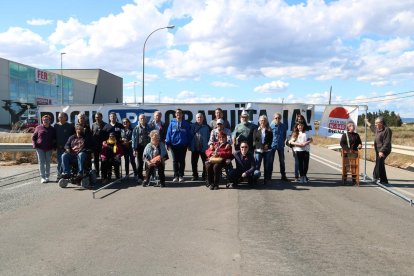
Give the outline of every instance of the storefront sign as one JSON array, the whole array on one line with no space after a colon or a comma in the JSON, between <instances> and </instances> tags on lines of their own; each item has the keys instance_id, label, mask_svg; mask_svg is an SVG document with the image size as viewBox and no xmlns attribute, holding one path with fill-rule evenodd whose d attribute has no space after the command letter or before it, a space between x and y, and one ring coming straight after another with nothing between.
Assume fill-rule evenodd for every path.
<instances>
[{"instance_id":1,"label":"storefront sign","mask_svg":"<svg viewBox=\"0 0 414 276\"><path fill-rule=\"evenodd\" d=\"M58 85L58 78L56 74L50 72L37 69L36 68L35 73L36 74L35 78L37 82L42 82L47 83L53 85Z\"/></svg>"}]
</instances>

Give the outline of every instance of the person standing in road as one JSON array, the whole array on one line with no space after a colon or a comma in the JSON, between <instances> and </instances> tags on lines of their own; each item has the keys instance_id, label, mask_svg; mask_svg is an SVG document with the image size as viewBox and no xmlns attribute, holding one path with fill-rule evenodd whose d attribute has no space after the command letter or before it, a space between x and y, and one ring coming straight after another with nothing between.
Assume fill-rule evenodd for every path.
<instances>
[{"instance_id":1,"label":"person standing in road","mask_svg":"<svg viewBox=\"0 0 414 276\"><path fill-rule=\"evenodd\" d=\"M272 164L272 155L271 146L273 138L273 134L272 131L268 125L268 120L266 115L259 116L259 127L253 131L253 138L254 154L256 162L256 170L260 170L261 164L263 159L264 171L264 184L271 180L272 174L271 176L272 170L271 166Z\"/></svg>"},{"instance_id":2,"label":"person standing in road","mask_svg":"<svg viewBox=\"0 0 414 276\"><path fill-rule=\"evenodd\" d=\"M365 121L375 135L374 145L376 156L376 162L373 173L373 178L375 182L379 182L381 184L388 184L388 180L387 178L385 164L385 160L391 152L392 148L391 139L392 141L392 132L390 128L386 124L384 118L380 116L375 119L375 127L371 125L367 119Z\"/></svg>"},{"instance_id":3,"label":"person standing in road","mask_svg":"<svg viewBox=\"0 0 414 276\"><path fill-rule=\"evenodd\" d=\"M68 116L65 112L60 112L58 115L58 123L55 124L54 127L56 134L56 144L57 156L56 154L57 162L57 180L59 180L63 171L62 164L62 156L65 151L64 147L70 136L72 136L75 132L75 127L71 124L67 122Z\"/></svg>"},{"instance_id":4,"label":"person standing in road","mask_svg":"<svg viewBox=\"0 0 414 276\"><path fill-rule=\"evenodd\" d=\"M220 108L216 108L215 113L215 119L210 122L209 125L210 129L213 130L217 128L217 123L220 118L223 121L224 127L225 128L230 130L231 129L230 124L227 120L223 118L223 110Z\"/></svg>"},{"instance_id":5,"label":"person standing in road","mask_svg":"<svg viewBox=\"0 0 414 276\"><path fill-rule=\"evenodd\" d=\"M97 112L95 115L95 121L92 125L92 133L93 139L95 142L93 155L94 157L94 166L97 173L97 177L99 177L100 169L100 153L103 142L107 139L107 134L104 129L106 122L103 121L103 116L101 112Z\"/></svg>"},{"instance_id":6,"label":"person standing in road","mask_svg":"<svg viewBox=\"0 0 414 276\"><path fill-rule=\"evenodd\" d=\"M150 141L149 133L150 135L150 129L146 121L146 118L144 114L140 114L138 118L139 122L133 130L131 139L132 143L132 148L134 151L134 156L137 157L138 165L138 169L137 173L138 177L138 184L141 184L144 178L143 173L144 164L143 157L144 150L146 146Z\"/></svg>"},{"instance_id":7,"label":"person standing in road","mask_svg":"<svg viewBox=\"0 0 414 276\"><path fill-rule=\"evenodd\" d=\"M33 147L36 151L38 159L40 176L41 176L41 183L49 183L50 170L51 158L52 151L55 147L56 139L56 133L55 129L51 125L51 119L49 115L45 115L41 119L42 123L36 127L34 132L32 136L32 143Z\"/></svg>"},{"instance_id":8,"label":"person standing in road","mask_svg":"<svg viewBox=\"0 0 414 276\"><path fill-rule=\"evenodd\" d=\"M312 138L305 129L305 123L297 123L297 131L294 135L292 132L292 137L289 143L294 146L293 149L297 155L300 175L300 183L308 183L307 173L309 165L310 153L310 143L312 142Z\"/></svg>"},{"instance_id":9,"label":"person standing in road","mask_svg":"<svg viewBox=\"0 0 414 276\"><path fill-rule=\"evenodd\" d=\"M286 176L285 167L285 156L284 151L287 133L287 126L281 121L282 115L278 112L274 114L274 119L270 126L273 134L273 138L271 146L272 152L271 161L271 165L270 167L272 171L273 169L274 160L276 152L278 153L279 162L281 177L281 181L289 181Z\"/></svg>"},{"instance_id":10,"label":"person standing in road","mask_svg":"<svg viewBox=\"0 0 414 276\"><path fill-rule=\"evenodd\" d=\"M253 148L253 132L257 127L253 124L249 122L249 114L244 110L243 110L240 116L240 122L234 129L232 134L233 142L236 151L240 150L239 144L243 141L247 141L249 145L249 148Z\"/></svg>"},{"instance_id":11,"label":"person standing in road","mask_svg":"<svg viewBox=\"0 0 414 276\"><path fill-rule=\"evenodd\" d=\"M105 140L108 139L110 133L115 133L115 134L117 141L120 141L121 137L121 130L123 129L123 125L117 121L117 117L115 112L111 112L109 115L109 122L103 127L103 131L106 132Z\"/></svg>"},{"instance_id":12,"label":"person standing in road","mask_svg":"<svg viewBox=\"0 0 414 276\"><path fill-rule=\"evenodd\" d=\"M173 182L184 182L185 159L186 155L187 149L191 144L192 140L191 127L189 123L183 118L183 113L182 109L177 108L175 112L175 117L171 120L167 130L166 141L167 149L170 150L171 149L172 154L174 175Z\"/></svg>"},{"instance_id":13,"label":"person standing in road","mask_svg":"<svg viewBox=\"0 0 414 276\"><path fill-rule=\"evenodd\" d=\"M358 133L355 132L355 127L354 122L350 121L349 123L348 121L346 128L346 132L341 136L340 145L344 154L343 158L349 154L353 154L354 153L358 154L358 150L362 148L362 142L360 137ZM359 176L355 174L355 168L353 171L352 166L347 166L349 167L352 174L352 183L355 184L357 183L357 177L360 177ZM346 183L347 173L342 175L342 180L345 185Z\"/></svg>"},{"instance_id":14,"label":"person standing in road","mask_svg":"<svg viewBox=\"0 0 414 276\"><path fill-rule=\"evenodd\" d=\"M191 128L193 139L190 148L191 152L191 156L192 170L193 176L192 181L197 181L199 178L198 171L197 167L199 158L200 157L202 161L202 180L206 180L206 172L205 163L207 158L205 152L208 147L208 143L210 135L209 132L209 128L204 122L204 116L201 112L196 115L196 123L192 124Z\"/></svg>"},{"instance_id":15,"label":"person standing in road","mask_svg":"<svg viewBox=\"0 0 414 276\"><path fill-rule=\"evenodd\" d=\"M160 111L155 111L153 115L153 119L148 123L150 130L158 130L158 131L160 135L160 141L164 143L165 143L165 141L167 129L164 122L161 120L162 114Z\"/></svg>"},{"instance_id":16,"label":"person standing in road","mask_svg":"<svg viewBox=\"0 0 414 276\"><path fill-rule=\"evenodd\" d=\"M121 131L121 139L125 164L125 171L127 179L129 176L129 164L131 163L135 178L139 177L138 176L137 168L135 160L134 153L132 146L132 138L133 130L130 125L131 125L130 121L128 118L124 118L122 123L124 127Z\"/></svg>"}]
</instances>

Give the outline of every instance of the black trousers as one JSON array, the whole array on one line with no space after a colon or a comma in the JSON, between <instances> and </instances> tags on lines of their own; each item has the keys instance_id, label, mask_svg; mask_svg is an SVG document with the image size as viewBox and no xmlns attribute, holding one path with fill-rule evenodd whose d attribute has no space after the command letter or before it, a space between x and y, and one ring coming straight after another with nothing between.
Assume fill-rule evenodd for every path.
<instances>
[{"instance_id":1,"label":"black trousers","mask_svg":"<svg viewBox=\"0 0 414 276\"><path fill-rule=\"evenodd\" d=\"M100 152L101 148L97 148L99 149L95 149L93 153L94 162L94 166L96 171L98 174L99 176L100 170Z\"/></svg>"},{"instance_id":2,"label":"black trousers","mask_svg":"<svg viewBox=\"0 0 414 276\"><path fill-rule=\"evenodd\" d=\"M197 166L198 168L198 161L200 157L202 161L202 168L203 170L202 175L203 179L206 175L206 171L205 164L207 158L205 152L195 151L194 150L191 154L192 171L193 177L198 177L198 171Z\"/></svg>"},{"instance_id":3,"label":"black trousers","mask_svg":"<svg viewBox=\"0 0 414 276\"><path fill-rule=\"evenodd\" d=\"M185 160L187 149L187 147L183 145L179 145L175 146L171 146L171 147L173 162L174 177L182 177L184 176L185 164Z\"/></svg>"},{"instance_id":4,"label":"black trousers","mask_svg":"<svg viewBox=\"0 0 414 276\"><path fill-rule=\"evenodd\" d=\"M142 145L138 145L136 151L137 149L137 157L138 165L137 174L140 179L144 179L143 174L144 163L143 158L143 153L145 148L146 147Z\"/></svg>"},{"instance_id":5,"label":"black trousers","mask_svg":"<svg viewBox=\"0 0 414 276\"><path fill-rule=\"evenodd\" d=\"M116 159L110 159L102 161L102 178L105 179L110 179L112 175L112 166L114 167L115 175L117 179L120 178L120 162L115 160Z\"/></svg>"},{"instance_id":6,"label":"black trousers","mask_svg":"<svg viewBox=\"0 0 414 276\"><path fill-rule=\"evenodd\" d=\"M208 182L209 185L213 185L217 186L219 183L221 176L221 171L225 164L223 162L214 164L209 162L206 162L206 166Z\"/></svg>"},{"instance_id":7,"label":"black trousers","mask_svg":"<svg viewBox=\"0 0 414 276\"><path fill-rule=\"evenodd\" d=\"M379 157L379 153L376 149L376 161L374 169L373 174L374 179L378 179L383 183L388 183L387 174L386 176L385 159L386 159L388 155L386 155L383 157Z\"/></svg>"},{"instance_id":8,"label":"black trousers","mask_svg":"<svg viewBox=\"0 0 414 276\"><path fill-rule=\"evenodd\" d=\"M128 149L124 149L125 170L125 174L128 175L129 175L129 164L131 163L133 170L135 176L137 176L137 168L135 158L133 155L133 151L132 148L126 148Z\"/></svg>"},{"instance_id":9,"label":"black trousers","mask_svg":"<svg viewBox=\"0 0 414 276\"><path fill-rule=\"evenodd\" d=\"M154 174L156 169L158 170L158 174L161 185L165 183L165 164L166 163L162 162L155 166L153 166L145 165L145 173L146 171L145 177L145 181L149 181L150 177L150 176Z\"/></svg>"},{"instance_id":10,"label":"black trousers","mask_svg":"<svg viewBox=\"0 0 414 276\"><path fill-rule=\"evenodd\" d=\"M300 176L306 176L307 174L309 164L309 160L310 156L308 151L296 151L297 156L298 158L299 166L299 170Z\"/></svg>"}]
</instances>

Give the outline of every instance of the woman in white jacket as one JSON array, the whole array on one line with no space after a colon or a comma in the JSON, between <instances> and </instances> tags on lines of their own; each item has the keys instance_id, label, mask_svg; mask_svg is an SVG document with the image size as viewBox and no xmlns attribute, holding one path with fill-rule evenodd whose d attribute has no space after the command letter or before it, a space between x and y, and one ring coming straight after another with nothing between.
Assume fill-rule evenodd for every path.
<instances>
[{"instance_id":1,"label":"woman in white jacket","mask_svg":"<svg viewBox=\"0 0 414 276\"><path fill-rule=\"evenodd\" d=\"M292 135L292 141L289 143L294 146L293 149L297 155L299 163L300 183L308 183L307 174L309 163L310 153L309 155L310 147L310 143L313 141L311 136L306 131L305 125L302 123L297 123L297 135Z\"/></svg>"}]
</instances>

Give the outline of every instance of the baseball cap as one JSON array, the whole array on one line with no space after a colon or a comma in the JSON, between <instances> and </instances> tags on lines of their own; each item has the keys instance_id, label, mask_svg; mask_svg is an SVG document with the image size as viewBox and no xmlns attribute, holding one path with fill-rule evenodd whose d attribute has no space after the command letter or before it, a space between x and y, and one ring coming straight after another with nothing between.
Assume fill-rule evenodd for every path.
<instances>
[{"instance_id":1,"label":"baseball cap","mask_svg":"<svg viewBox=\"0 0 414 276\"><path fill-rule=\"evenodd\" d=\"M249 115L244 109L241 114L241 117L249 117Z\"/></svg>"}]
</instances>

